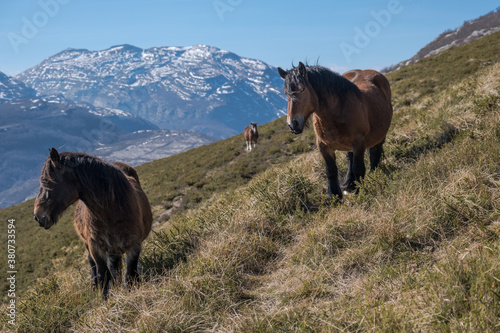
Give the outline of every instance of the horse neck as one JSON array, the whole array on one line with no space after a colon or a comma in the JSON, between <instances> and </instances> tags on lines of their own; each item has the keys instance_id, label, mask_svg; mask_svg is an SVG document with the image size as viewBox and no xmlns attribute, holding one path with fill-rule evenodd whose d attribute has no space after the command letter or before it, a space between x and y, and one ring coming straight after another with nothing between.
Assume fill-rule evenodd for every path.
<instances>
[{"instance_id":1,"label":"horse neck","mask_svg":"<svg viewBox=\"0 0 500 333\"><path fill-rule=\"evenodd\" d=\"M118 209L120 204L125 205L124 199L131 188L130 184L122 172L110 165L105 163L98 163L89 168L84 162L76 165L75 169L79 199L84 202L91 212L98 217L104 217L110 215L116 215L124 209ZM102 181L104 177L108 182L107 186L103 186ZM98 176L100 173L101 177Z\"/></svg>"},{"instance_id":2,"label":"horse neck","mask_svg":"<svg viewBox=\"0 0 500 333\"><path fill-rule=\"evenodd\" d=\"M337 117L341 115L345 108L346 102L348 98L348 94L353 94L356 89L355 84L343 76L336 74L333 82L325 88L322 84L323 79L315 73L309 73L309 83L311 86L317 102L314 112L318 117L326 119L332 117Z\"/></svg>"},{"instance_id":3,"label":"horse neck","mask_svg":"<svg viewBox=\"0 0 500 333\"><path fill-rule=\"evenodd\" d=\"M356 108L362 104L363 96L357 94L353 91L341 91L331 90L327 95L322 98L318 98L318 105L314 112L316 118L318 118L326 124L339 124L339 126L343 126L346 113L352 112L352 108Z\"/></svg>"}]
</instances>

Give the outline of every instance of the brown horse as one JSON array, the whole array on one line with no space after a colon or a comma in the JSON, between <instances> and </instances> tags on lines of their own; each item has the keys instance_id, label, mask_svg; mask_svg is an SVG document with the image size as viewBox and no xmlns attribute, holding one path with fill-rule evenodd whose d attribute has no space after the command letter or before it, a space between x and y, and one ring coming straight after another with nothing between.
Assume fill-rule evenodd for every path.
<instances>
[{"instance_id":1,"label":"brown horse","mask_svg":"<svg viewBox=\"0 0 500 333\"><path fill-rule=\"evenodd\" d=\"M251 151L252 149L252 143L254 148L257 143L257 140L259 136L257 129L257 123L255 122L251 122L251 125L246 126L244 130L244 135L246 142L247 146L247 150Z\"/></svg>"},{"instance_id":2,"label":"brown horse","mask_svg":"<svg viewBox=\"0 0 500 333\"><path fill-rule=\"evenodd\" d=\"M140 185L138 175L134 168L124 163L109 163L97 158L84 154L67 152L59 154L53 147L41 171L39 195L35 199L34 218L42 228L48 229L54 224L65 209L78 200L74 218L74 226L84 243L87 250L94 286L102 288L103 295L107 297L110 282L119 281L121 276L122 255L126 253L127 268L126 280L130 286L138 279L138 261L141 250L141 244L151 231L152 215L149 202Z\"/></svg>"},{"instance_id":3,"label":"brown horse","mask_svg":"<svg viewBox=\"0 0 500 333\"><path fill-rule=\"evenodd\" d=\"M338 179L335 150L347 151L348 169L346 177L342 187L345 191L358 191L355 182L359 182L365 175L364 152L369 147L371 171L379 164L383 151L382 147L391 123L393 111L391 101L391 91L389 83L385 76L375 70L352 70L340 75L320 66L305 66L301 61L298 66L288 71L278 68L280 76L285 80L284 91L288 98L287 123L293 133L300 134L308 117L313 113L313 124L318 148L326 162L326 170L328 181L328 196L337 196L341 200L342 194Z\"/></svg>"}]
</instances>

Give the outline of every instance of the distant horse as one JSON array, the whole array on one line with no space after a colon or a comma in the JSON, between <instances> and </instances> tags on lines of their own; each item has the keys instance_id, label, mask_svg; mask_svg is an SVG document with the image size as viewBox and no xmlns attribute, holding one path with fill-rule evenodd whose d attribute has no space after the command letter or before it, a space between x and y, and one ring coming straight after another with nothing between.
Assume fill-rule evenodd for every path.
<instances>
[{"instance_id":1,"label":"distant horse","mask_svg":"<svg viewBox=\"0 0 500 333\"><path fill-rule=\"evenodd\" d=\"M88 257L94 286L102 289L103 296L107 297L110 282L119 281L121 277L122 255L126 253L127 268L126 273L126 281L131 286L138 278L138 261L141 250L141 244L151 231L152 215L149 202L140 185L137 173L133 167L121 162L109 163L97 158L84 154L67 152L59 154L56 148L51 148L49 157L43 165L40 180L41 186L35 201L34 218L42 228L48 229L57 222L59 217L70 205L79 200L75 211L74 226L83 241L88 252Z\"/></svg>"},{"instance_id":2,"label":"distant horse","mask_svg":"<svg viewBox=\"0 0 500 333\"><path fill-rule=\"evenodd\" d=\"M391 123L393 111L391 101L391 90L387 78L379 72L372 70L352 70L340 75L320 66L305 66L301 61L298 66L288 71L278 68L278 72L284 80L284 92L288 98L287 123L293 133L298 134L302 133L306 121L312 113L317 146L326 163L326 170L328 181L328 196L342 198L342 191L339 185L335 150L347 151L348 169L342 189L346 191L358 191L355 182L359 182L365 175L364 152L368 147L370 154L370 169L372 170L379 164L383 151L382 147Z\"/></svg>"},{"instance_id":3,"label":"distant horse","mask_svg":"<svg viewBox=\"0 0 500 333\"><path fill-rule=\"evenodd\" d=\"M252 149L252 143L254 148L257 143L257 140L259 136L257 129L257 123L255 122L251 122L251 125L246 126L244 130L244 135L246 142L247 146L247 150L251 151Z\"/></svg>"}]
</instances>

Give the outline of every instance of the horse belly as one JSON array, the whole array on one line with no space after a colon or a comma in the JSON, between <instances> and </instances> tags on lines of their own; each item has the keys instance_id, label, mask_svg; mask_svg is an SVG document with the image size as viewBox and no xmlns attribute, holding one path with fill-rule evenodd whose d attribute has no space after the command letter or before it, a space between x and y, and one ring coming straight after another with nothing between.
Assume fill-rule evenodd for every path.
<instances>
[{"instance_id":1,"label":"horse belly","mask_svg":"<svg viewBox=\"0 0 500 333\"><path fill-rule=\"evenodd\" d=\"M316 142L319 149L321 146L328 149L332 155L334 151L352 151L357 136L362 134L364 137L369 130L368 124L364 124L361 127L358 122L358 126L352 126L332 125L330 122L330 126L328 129L323 126L318 118L314 117L313 120L313 125L316 136Z\"/></svg>"},{"instance_id":2,"label":"horse belly","mask_svg":"<svg viewBox=\"0 0 500 333\"><path fill-rule=\"evenodd\" d=\"M328 135L320 135L316 134L316 142L318 149L322 149L319 147L325 147L332 155L336 151L352 151L353 141L348 139L344 136L343 136L338 133L333 132Z\"/></svg>"},{"instance_id":3,"label":"horse belly","mask_svg":"<svg viewBox=\"0 0 500 333\"><path fill-rule=\"evenodd\" d=\"M87 246L89 237L90 239L90 231L87 226L88 225L84 222L89 218L89 213L88 209L85 205L81 200L79 200L76 207L75 211L74 222L74 226L77 233Z\"/></svg>"}]
</instances>

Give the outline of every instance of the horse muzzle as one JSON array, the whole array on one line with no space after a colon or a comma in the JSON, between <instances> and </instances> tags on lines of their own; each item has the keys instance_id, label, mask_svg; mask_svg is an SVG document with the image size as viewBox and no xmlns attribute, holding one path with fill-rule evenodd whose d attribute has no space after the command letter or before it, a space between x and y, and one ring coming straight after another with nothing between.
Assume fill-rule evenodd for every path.
<instances>
[{"instance_id":1,"label":"horse muzzle","mask_svg":"<svg viewBox=\"0 0 500 333\"><path fill-rule=\"evenodd\" d=\"M37 223L38 223L40 227L42 227L47 230L48 229L54 224L53 222L49 220L49 219L45 213L44 213L40 216L39 216L36 214L34 214L34 218Z\"/></svg>"},{"instance_id":2,"label":"horse muzzle","mask_svg":"<svg viewBox=\"0 0 500 333\"><path fill-rule=\"evenodd\" d=\"M303 119L301 122L301 119L295 119L293 120L288 122L288 125L292 133L297 134L301 134L303 131L304 123Z\"/></svg>"}]
</instances>

